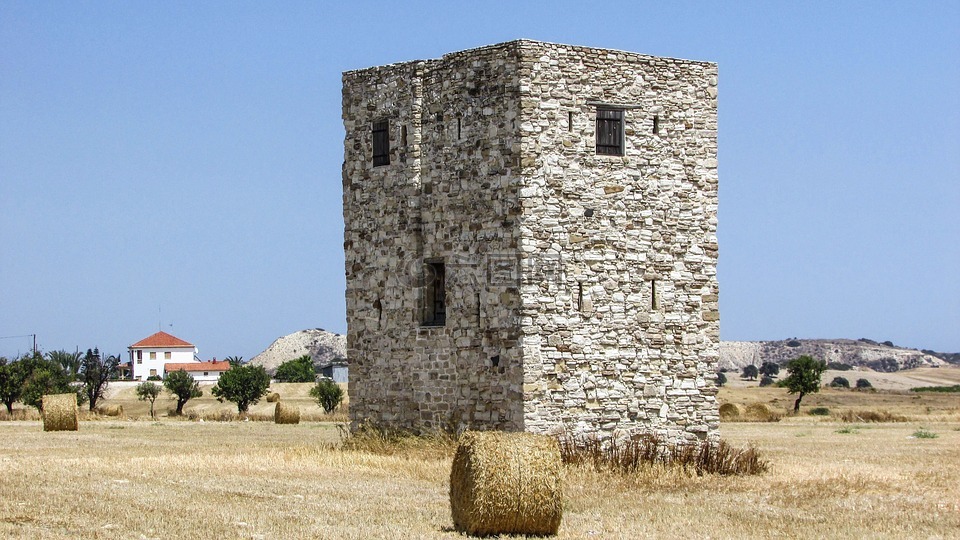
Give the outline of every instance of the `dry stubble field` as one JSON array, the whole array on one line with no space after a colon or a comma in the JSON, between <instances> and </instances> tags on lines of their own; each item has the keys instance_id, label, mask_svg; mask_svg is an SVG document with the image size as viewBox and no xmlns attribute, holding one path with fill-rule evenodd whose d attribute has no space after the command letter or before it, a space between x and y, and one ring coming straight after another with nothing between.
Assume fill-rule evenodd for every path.
<instances>
[{"instance_id":1,"label":"dry stubble field","mask_svg":"<svg viewBox=\"0 0 960 540\"><path fill-rule=\"evenodd\" d=\"M398 449L394 455L339 449L337 425L325 421L280 426L266 422L194 422L164 418L160 422L121 420L83 421L78 432L43 433L38 421L0 421L0 538L274 538L454 538L447 497L451 447L426 443ZM960 404L956 394L918 400L909 394L866 394L826 391L810 402L825 400L861 408L876 400L892 406L901 401L911 411L908 423L848 424L829 418L802 416L769 423L723 423L722 437L739 446L754 444L771 463L771 471L758 477L691 477L672 471L655 470L628 476L577 468L565 469L565 508L560 538L960 538ZM738 389L721 394L721 400L788 400L783 389L769 395ZM920 428L936 434L937 438L913 438Z\"/></svg>"}]
</instances>

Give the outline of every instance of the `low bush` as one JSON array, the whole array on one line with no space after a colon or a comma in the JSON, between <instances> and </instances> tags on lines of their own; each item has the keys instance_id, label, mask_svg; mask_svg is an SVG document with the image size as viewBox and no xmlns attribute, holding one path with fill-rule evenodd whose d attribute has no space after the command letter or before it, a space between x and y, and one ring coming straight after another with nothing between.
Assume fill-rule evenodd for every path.
<instances>
[{"instance_id":1,"label":"low bush","mask_svg":"<svg viewBox=\"0 0 960 540\"><path fill-rule=\"evenodd\" d=\"M960 393L960 384L956 385L950 386L939 386L917 387L911 389L911 391L916 392L927 392L950 393Z\"/></svg>"},{"instance_id":2,"label":"low bush","mask_svg":"<svg viewBox=\"0 0 960 540\"><path fill-rule=\"evenodd\" d=\"M769 463L761 458L759 452L755 448L738 449L721 440L715 443L706 442L699 444L672 445L653 435L646 435L636 439L609 439L604 441L594 438L583 438L570 435L564 435L558 438L562 460L565 464L591 466L597 470L609 470L622 474L634 473L642 469L657 466L676 467L686 472L700 476L707 474L728 475L757 475L769 470Z\"/></svg>"},{"instance_id":3,"label":"low bush","mask_svg":"<svg viewBox=\"0 0 960 540\"><path fill-rule=\"evenodd\" d=\"M323 409L325 413L330 414L339 406L343 399L344 395L343 389L337 384L329 379L320 379L313 388L309 392L310 396L316 399L318 403Z\"/></svg>"},{"instance_id":4,"label":"low bush","mask_svg":"<svg viewBox=\"0 0 960 540\"><path fill-rule=\"evenodd\" d=\"M856 411L845 411L839 414L839 419L844 422L906 422L909 420L904 416L895 414L885 410L871 411L866 410Z\"/></svg>"},{"instance_id":5,"label":"low bush","mask_svg":"<svg viewBox=\"0 0 960 540\"><path fill-rule=\"evenodd\" d=\"M760 387L764 387L771 386L775 384L775 382L773 378L769 376L763 376L760 380L759 385Z\"/></svg>"},{"instance_id":6,"label":"low bush","mask_svg":"<svg viewBox=\"0 0 960 540\"><path fill-rule=\"evenodd\" d=\"M919 439L933 439L938 437L938 434L930 431L925 430L923 427L914 432L912 436Z\"/></svg>"},{"instance_id":7,"label":"low bush","mask_svg":"<svg viewBox=\"0 0 960 540\"><path fill-rule=\"evenodd\" d=\"M829 408L825 407L815 407L808 410L808 414L816 416L829 416L830 412Z\"/></svg>"},{"instance_id":8,"label":"low bush","mask_svg":"<svg viewBox=\"0 0 960 540\"><path fill-rule=\"evenodd\" d=\"M833 379L829 385L830 387L835 388L850 388L850 384L847 378L837 376Z\"/></svg>"},{"instance_id":9,"label":"low bush","mask_svg":"<svg viewBox=\"0 0 960 540\"><path fill-rule=\"evenodd\" d=\"M857 390L872 389L873 387L869 380L861 378L856 381L855 386Z\"/></svg>"},{"instance_id":10,"label":"low bush","mask_svg":"<svg viewBox=\"0 0 960 540\"><path fill-rule=\"evenodd\" d=\"M852 366L848 364L839 362L829 362L827 365L828 370L848 371L852 369Z\"/></svg>"}]
</instances>

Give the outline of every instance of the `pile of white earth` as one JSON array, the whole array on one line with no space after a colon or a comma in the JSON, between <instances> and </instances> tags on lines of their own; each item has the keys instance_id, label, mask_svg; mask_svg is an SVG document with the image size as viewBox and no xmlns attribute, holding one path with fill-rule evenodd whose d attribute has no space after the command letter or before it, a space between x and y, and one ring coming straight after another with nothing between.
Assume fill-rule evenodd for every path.
<instances>
[{"instance_id":1,"label":"pile of white earth","mask_svg":"<svg viewBox=\"0 0 960 540\"><path fill-rule=\"evenodd\" d=\"M306 354L311 356L315 366L319 367L328 365L337 360L346 361L346 336L326 331L322 329L306 329L278 338L267 349L250 360L250 364L263 366L271 375L281 363L297 358Z\"/></svg>"}]
</instances>

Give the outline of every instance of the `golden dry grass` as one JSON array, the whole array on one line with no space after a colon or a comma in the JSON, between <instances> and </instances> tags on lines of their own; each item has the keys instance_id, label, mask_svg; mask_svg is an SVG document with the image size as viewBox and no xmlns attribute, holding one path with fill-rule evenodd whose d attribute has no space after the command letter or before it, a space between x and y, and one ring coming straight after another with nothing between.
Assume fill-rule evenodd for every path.
<instances>
[{"instance_id":1,"label":"golden dry grass","mask_svg":"<svg viewBox=\"0 0 960 540\"><path fill-rule=\"evenodd\" d=\"M262 422L201 423L165 420L159 422L104 420L84 423L79 432L44 433L38 421L0 422L0 494L0 538L285 538L463 538L452 529L448 495L452 452L436 454L436 445L428 440L424 453L411 443L393 455L337 448L338 434L334 424L310 422L283 426ZM723 424L722 437L737 446L755 445L771 463L771 471L758 477L698 477L661 469L623 476L582 467L564 467L564 514L558 538L957 538L960 518L960 423L917 422L862 425L847 433L837 433L848 424L785 417L781 422ZM920 427L938 434L936 439L910 438Z\"/></svg>"}]
</instances>

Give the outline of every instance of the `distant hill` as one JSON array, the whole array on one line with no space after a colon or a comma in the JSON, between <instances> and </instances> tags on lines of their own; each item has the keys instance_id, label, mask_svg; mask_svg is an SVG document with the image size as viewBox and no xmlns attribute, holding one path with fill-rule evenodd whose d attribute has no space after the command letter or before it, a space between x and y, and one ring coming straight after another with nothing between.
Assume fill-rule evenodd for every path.
<instances>
[{"instance_id":1,"label":"distant hill","mask_svg":"<svg viewBox=\"0 0 960 540\"><path fill-rule=\"evenodd\" d=\"M250 364L261 365L272 375L280 364L307 354L311 356L315 367L325 367L338 360L346 360L346 336L326 331L322 329L306 329L278 338L267 349L250 360Z\"/></svg>"},{"instance_id":2,"label":"distant hill","mask_svg":"<svg viewBox=\"0 0 960 540\"><path fill-rule=\"evenodd\" d=\"M758 341L754 342L734 341L722 341L720 349L720 368L738 369L751 364L759 366L764 362L783 364L801 355L807 355L832 363L846 364L851 366L866 367L879 372L891 372L922 367L939 367L951 363L951 359L960 360L959 355L938 353L898 347L889 342L880 343L867 339L852 340L848 339L794 339L775 341Z\"/></svg>"}]
</instances>

